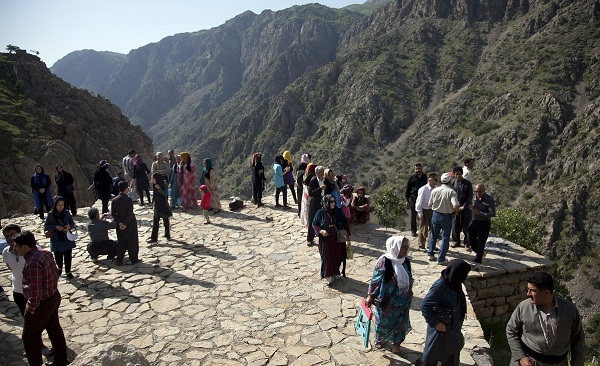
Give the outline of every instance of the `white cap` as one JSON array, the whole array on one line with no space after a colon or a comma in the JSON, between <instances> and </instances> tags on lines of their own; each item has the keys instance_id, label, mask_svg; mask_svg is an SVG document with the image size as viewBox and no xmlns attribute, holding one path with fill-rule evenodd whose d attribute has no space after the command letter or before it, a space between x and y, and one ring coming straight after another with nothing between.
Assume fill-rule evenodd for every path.
<instances>
[{"instance_id":1,"label":"white cap","mask_svg":"<svg viewBox=\"0 0 600 366\"><path fill-rule=\"evenodd\" d=\"M442 184L447 184L451 183L454 178L453 174L448 172L442 174L441 179Z\"/></svg>"}]
</instances>

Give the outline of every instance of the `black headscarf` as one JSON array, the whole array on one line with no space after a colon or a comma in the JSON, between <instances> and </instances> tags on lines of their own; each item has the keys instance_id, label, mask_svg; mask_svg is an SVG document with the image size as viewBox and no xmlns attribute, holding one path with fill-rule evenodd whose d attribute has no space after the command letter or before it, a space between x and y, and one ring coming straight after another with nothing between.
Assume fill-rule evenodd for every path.
<instances>
[{"instance_id":1,"label":"black headscarf","mask_svg":"<svg viewBox=\"0 0 600 366\"><path fill-rule=\"evenodd\" d=\"M465 295L462 290L462 283L466 280L467 276L471 269L471 266L465 261L461 259L455 259L450 261L446 268L441 272L442 277L446 286L450 287L452 290L456 291L459 295L459 299L462 317L464 318L466 311L466 299Z\"/></svg>"}]
</instances>

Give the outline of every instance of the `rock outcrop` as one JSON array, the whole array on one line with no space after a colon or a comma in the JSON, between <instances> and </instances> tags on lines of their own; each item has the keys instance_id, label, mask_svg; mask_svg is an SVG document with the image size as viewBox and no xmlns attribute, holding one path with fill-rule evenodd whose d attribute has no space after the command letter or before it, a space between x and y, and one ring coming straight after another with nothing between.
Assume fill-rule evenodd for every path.
<instances>
[{"instance_id":1,"label":"rock outcrop","mask_svg":"<svg viewBox=\"0 0 600 366\"><path fill-rule=\"evenodd\" d=\"M81 205L90 205L94 202L93 192L87 190L100 160L108 159L113 176L121 169L121 160L129 148L135 148L148 160L152 156L153 148L151 139L137 126L133 126L121 112L120 108L104 98L74 87L52 74L38 57L22 52L14 54L0 54L0 79L2 94L0 116L2 135L0 139L0 186L6 210L10 213L31 212L33 208L30 183L34 165L40 163L53 180L56 164L62 164L75 178L76 198ZM53 183L52 192L56 194L56 187Z\"/></svg>"}]
</instances>

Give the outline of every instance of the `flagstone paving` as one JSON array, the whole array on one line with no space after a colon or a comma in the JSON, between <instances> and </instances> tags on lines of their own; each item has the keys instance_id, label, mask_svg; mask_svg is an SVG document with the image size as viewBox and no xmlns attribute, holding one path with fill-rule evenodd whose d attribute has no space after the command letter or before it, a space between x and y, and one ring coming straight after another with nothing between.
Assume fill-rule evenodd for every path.
<instances>
[{"instance_id":1,"label":"flagstone paving","mask_svg":"<svg viewBox=\"0 0 600 366\"><path fill-rule=\"evenodd\" d=\"M62 298L59 316L66 335L70 359L95 345L114 342L134 345L154 365L409 365L419 357L423 347L426 325L418 309L420 302L444 267L428 262L424 252L412 250L415 295L410 314L412 329L403 345L402 354L396 355L387 350L366 349L354 328L359 304L367 289L376 259L384 253L386 237L403 233L373 224L354 225L351 229L354 259L348 261L347 278L338 279L330 289L319 276L319 255L316 247L307 247L304 230L294 210L274 210L272 198L267 198L267 205L258 209L250 204L238 212L224 211L212 216L210 225L203 225L202 211L187 212L175 211L172 221L172 240L161 239L151 246L145 241L150 235L151 208L135 206L139 227L141 264L118 266L104 259L94 264L85 250L88 240L85 230L86 216L75 217L80 232L73 260L75 279L68 281L62 277L59 286ZM0 302L0 364L5 365L25 365L20 337L22 320L16 306L6 298ZM489 348L471 305L463 329L467 343L461 354L461 365L476 365L470 353L475 349ZM32 215L3 220L3 224L16 223L35 232L42 246L48 249L49 243L42 233L42 221ZM0 274L0 284L10 290L9 272L3 265ZM454 258L457 250L451 249L448 256Z\"/></svg>"}]
</instances>

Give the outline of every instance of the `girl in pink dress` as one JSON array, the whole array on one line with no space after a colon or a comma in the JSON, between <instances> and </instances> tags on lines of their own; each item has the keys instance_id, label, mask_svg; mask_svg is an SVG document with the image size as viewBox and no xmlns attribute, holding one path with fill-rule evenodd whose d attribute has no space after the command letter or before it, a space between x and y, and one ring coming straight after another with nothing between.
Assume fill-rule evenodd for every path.
<instances>
[{"instance_id":1,"label":"girl in pink dress","mask_svg":"<svg viewBox=\"0 0 600 366\"><path fill-rule=\"evenodd\" d=\"M196 209L198 206L196 195L196 168L192 163L190 154L186 152L180 153L181 161L178 171L178 177L180 188L181 204L184 210L191 209Z\"/></svg>"}]
</instances>

